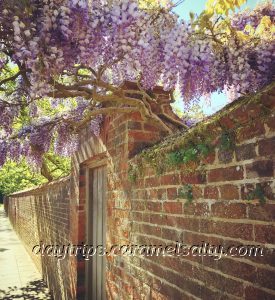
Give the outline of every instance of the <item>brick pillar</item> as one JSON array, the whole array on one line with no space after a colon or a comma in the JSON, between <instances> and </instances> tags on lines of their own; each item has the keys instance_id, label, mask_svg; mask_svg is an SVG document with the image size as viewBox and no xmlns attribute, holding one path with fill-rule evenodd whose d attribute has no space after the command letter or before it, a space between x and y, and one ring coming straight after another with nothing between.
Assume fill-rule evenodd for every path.
<instances>
[{"instance_id":1,"label":"brick pillar","mask_svg":"<svg viewBox=\"0 0 275 300\"><path fill-rule=\"evenodd\" d=\"M165 130L160 124L151 122L154 120L146 120L142 117L140 113L136 112L135 113L127 114L124 118L127 119L128 141L128 158L132 157L143 149L156 143L162 139L168 134ZM173 112L171 105L172 100L169 92L163 90L159 85L152 90L147 93L156 101L149 102L152 112L156 114L167 126L174 130L180 129L177 125L173 124L169 121L169 117L181 122L180 118ZM125 89L135 90L139 90L136 84L132 82L127 82L123 85Z\"/></svg>"}]
</instances>

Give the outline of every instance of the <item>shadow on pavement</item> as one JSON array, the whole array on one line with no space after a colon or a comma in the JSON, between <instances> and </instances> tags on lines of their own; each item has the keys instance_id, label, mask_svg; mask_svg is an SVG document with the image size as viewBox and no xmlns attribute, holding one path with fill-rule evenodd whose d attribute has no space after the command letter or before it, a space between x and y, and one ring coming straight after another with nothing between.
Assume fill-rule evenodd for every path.
<instances>
[{"instance_id":1,"label":"shadow on pavement","mask_svg":"<svg viewBox=\"0 0 275 300\"><path fill-rule=\"evenodd\" d=\"M3 252L9 250L9 249L4 248L0 248L0 252Z\"/></svg>"},{"instance_id":2,"label":"shadow on pavement","mask_svg":"<svg viewBox=\"0 0 275 300\"><path fill-rule=\"evenodd\" d=\"M46 284L41 280L35 280L37 281L32 281L28 283L28 285L24 287L20 287L20 288L15 286L13 287L9 287L8 289L4 290L0 290L0 299L3 300L15 299L38 300L53 300L53 299L49 293Z\"/></svg>"}]
</instances>

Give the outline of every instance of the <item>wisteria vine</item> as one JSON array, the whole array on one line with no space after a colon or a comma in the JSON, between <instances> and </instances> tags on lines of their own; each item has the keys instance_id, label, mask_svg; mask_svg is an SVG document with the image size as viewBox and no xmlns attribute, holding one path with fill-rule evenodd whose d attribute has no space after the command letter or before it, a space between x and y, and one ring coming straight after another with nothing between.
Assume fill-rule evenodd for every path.
<instances>
[{"instance_id":1,"label":"wisteria vine","mask_svg":"<svg viewBox=\"0 0 275 300\"><path fill-rule=\"evenodd\" d=\"M241 12L231 16L226 33L214 31L218 19L212 18L213 27L201 29L196 25L196 21L184 22L168 8L148 10L139 7L138 2L134 0L113 1L112 5L104 0L85 1L79 0L0 0L0 167L8 157L17 160L22 155L27 156L31 162L41 166L43 153L47 152L52 147L57 154L69 155L77 149L78 133L84 126L89 126L95 134L99 133L102 115L116 111L123 112L140 111L145 117L162 124L167 131L171 131L171 124L167 124L149 109L150 103L157 102L150 92L157 85L161 84L165 90L172 92L178 86L185 102L188 103L216 91L233 90L236 94L254 92L273 80L275 67L274 63L275 43L272 31L267 30L262 34L251 37L246 32L246 25L250 25L256 30L264 16L274 27L275 10L271 2L267 2L254 10ZM133 92L123 85L126 81L136 82L138 97L132 97ZM49 107L41 106L41 98L49 102Z\"/></svg>"}]
</instances>

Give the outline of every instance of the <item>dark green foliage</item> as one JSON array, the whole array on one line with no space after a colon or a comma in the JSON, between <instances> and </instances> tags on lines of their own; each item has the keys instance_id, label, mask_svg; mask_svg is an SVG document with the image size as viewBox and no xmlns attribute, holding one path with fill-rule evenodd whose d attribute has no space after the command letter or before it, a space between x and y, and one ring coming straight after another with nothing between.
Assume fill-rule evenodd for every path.
<instances>
[{"instance_id":1,"label":"dark green foliage","mask_svg":"<svg viewBox=\"0 0 275 300\"><path fill-rule=\"evenodd\" d=\"M201 143L197 145L192 145L187 148L178 150L167 154L167 160L169 165L177 165L199 160L200 157L204 157L206 156L211 152L211 148L207 144Z\"/></svg>"},{"instance_id":2,"label":"dark green foliage","mask_svg":"<svg viewBox=\"0 0 275 300\"><path fill-rule=\"evenodd\" d=\"M48 181L41 175L32 171L25 161L19 162L21 163L16 163L12 161L7 161L4 166L1 167L0 172L0 193L3 195L8 195L15 192L28 188L45 183Z\"/></svg>"},{"instance_id":3,"label":"dark green foliage","mask_svg":"<svg viewBox=\"0 0 275 300\"><path fill-rule=\"evenodd\" d=\"M222 150L230 150L234 149L235 145L235 134L232 132L227 131L223 131L220 138L219 148Z\"/></svg>"},{"instance_id":4,"label":"dark green foliage","mask_svg":"<svg viewBox=\"0 0 275 300\"><path fill-rule=\"evenodd\" d=\"M266 203L266 199L264 193L264 191L260 184L256 184L256 188L253 191L249 192L247 196L247 200L250 200L259 199L260 204L263 205Z\"/></svg>"},{"instance_id":5,"label":"dark green foliage","mask_svg":"<svg viewBox=\"0 0 275 300\"><path fill-rule=\"evenodd\" d=\"M168 164L173 165L178 165L182 163L183 162L184 154L184 150L182 150L184 149L168 153L167 156Z\"/></svg>"},{"instance_id":6,"label":"dark green foliage","mask_svg":"<svg viewBox=\"0 0 275 300\"><path fill-rule=\"evenodd\" d=\"M183 159L182 161L183 163L187 163L191 161L195 161L198 157L198 151L195 146L193 147L191 147L185 150L184 153Z\"/></svg>"},{"instance_id":7,"label":"dark green foliage","mask_svg":"<svg viewBox=\"0 0 275 300\"><path fill-rule=\"evenodd\" d=\"M202 144L198 144L197 147L198 150L201 155L205 157L211 152L211 147L209 145L201 143Z\"/></svg>"},{"instance_id":8,"label":"dark green foliage","mask_svg":"<svg viewBox=\"0 0 275 300\"><path fill-rule=\"evenodd\" d=\"M40 169L32 169L25 159L23 159L19 162L15 162L9 159L0 169L0 194L7 195L24 189L29 188L46 183L50 180L46 177ZM70 173L71 167L70 159L65 157L60 157L50 152L45 154L43 159L48 172L53 180L66 176Z\"/></svg>"}]
</instances>

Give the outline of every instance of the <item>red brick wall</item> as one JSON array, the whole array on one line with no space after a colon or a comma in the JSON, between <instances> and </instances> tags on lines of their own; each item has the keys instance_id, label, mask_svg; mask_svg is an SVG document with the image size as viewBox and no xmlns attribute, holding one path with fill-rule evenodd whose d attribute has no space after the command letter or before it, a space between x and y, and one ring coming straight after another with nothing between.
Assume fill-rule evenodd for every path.
<instances>
[{"instance_id":1,"label":"red brick wall","mask_svg":"<svg viewBox=\"0 0 275 300\"><path fill-rule=\"evenodd\" d=\"M186 174L186 166L174 167L159 175L148 165L144 166L143 176L139 176L134 184L128 179L129 163L136 163L139 159L138 153L144 148L163 139L162 131L142 119L138 113L105 119L100 138L95 138L88 132L83 132L80 150L73 157L73 166L71 180L65 184L70 191L70 199L56 194L60 183L40 191L40 199L30 191L27 195L15 195L10 198L10 211L16 202L23 214L31 216L30 210L37 216L44 228L41 237L28 241L31 232L36 232L39 227L37 221L31 225L18 225L23 223L22 219L10 212L10 219L17 220L14 227L28 246L37 241L48 239L49 243L62 242L80 243L85 241L86 172L89 162L106 156L108 177L107 200L107 240L108 246L115 244L170 244L176 241L191 245L200 244L204 241L216 245L259 245L265 248L264 257L225 257L219 260L208 257L135 257L107 256L107 282L106 287L109 299L275 299L275 255L269 250L275 247L274 161L275 133L274 107L275 101L275 94L274 89L262 94L260 104L243 99L239 100L240 106L226 108L226 112L213 124L209 122L207 129L211 135L218 138L223 130L236 128L236 147L229 151L220 151L217 146L215 151L200 163L204 163L204 172ZM53 277L47 281L58 299L84 299L85 266L83 260L65 261L63 267L49 263ZM259 182L261 186L266 200L266 205L260 205L258 199L246 201L246 190L253 190ZM186 200L176 196L179 190L186 182L192 186L194 198L189 206L184 205ZM60 212L60 201L66 201L68 209L64 215ZM46 201L56 207L50 211L41 209ZM63 295L57 292L59 284L64 291ZM29 208L30 203L36 203L36 210ZM67 231L61 226L66 219ZM189 133L183 133L179 139ZM57 280L60 275L63 281Z\"/></svg>"},{"instance_id":2,"label":"red brick wall","mask_svg":"<svg viewBox=\"0 0 275 300\"><path fill-rule=\"evenodd\" d=\"M186 174L184 165L172 169L159 176L148 164L143 171L143 175L139 176L136 183L129 183L126 177L126 161L127 153L122 152L118 144L110 140L106 147L119 154L119 159L125 164L114 170L110 170L108 200L108 237L109 245L114 244L165 245L178 241L190 245L200 245L202 241L217 245L259 245L264 248L264 257L225 257L215 261L210 257L116 257L108 258L108 286L109 299L275 299L275 253L271 251L275 246L274 158L275 140L275 120L274 116L275 94L274 89L261 97L261 101L256 105L252 102L247 104L245 99L239 101L240 106L226 108L229 114L223 114L214 125L209 122L209 133L218 137L222 130L236 128L236 145L234 150L222 151L217 148L204 162L204 175L196 173ZM145 125L135 124L135 129L130 125L133 121L127 121L128 125L123 127L123 132L128 131L128 155L130 155L132 137L142 137L146 139L148 134L144 132ZM258 199L246 201L245 189L253 190L259 182L261 186L266 200L266 205L260 205ZM192 185L194 198L192 204L185 206L186 200L177 197L179 188L187 183ZM138 161L138 156L131 160L133 164ZM110 136L117 136L114 132L110 132ZM260 117L262 111L267 111Z\"/></svg>"},{"instance_id":3,"label":"red brick wall","mask_svg":"<svg viewBox=\"0 0 275 300\"><path fill-rule=\"evenodd\" d=\"M55 299L75 299L76 273L76 262L74 256L58 261L55 257L44 255L35 255L32 251L33 247L40 244L51 245L66 245L71 244L71 236L75 228L73 227L74 221L71 215L72 200L70 196L70 178L63 179L37 188L16 193L7 198L5 202L8 215L14 229L23 242L28 252L33 259L38 269L41 273L48 284Z\"/></svg>"}]
</instances>

